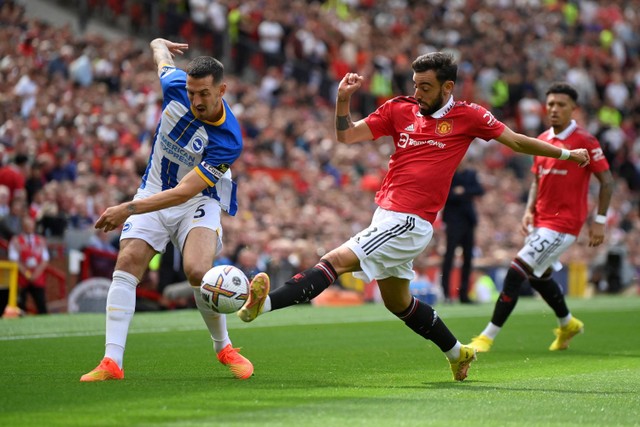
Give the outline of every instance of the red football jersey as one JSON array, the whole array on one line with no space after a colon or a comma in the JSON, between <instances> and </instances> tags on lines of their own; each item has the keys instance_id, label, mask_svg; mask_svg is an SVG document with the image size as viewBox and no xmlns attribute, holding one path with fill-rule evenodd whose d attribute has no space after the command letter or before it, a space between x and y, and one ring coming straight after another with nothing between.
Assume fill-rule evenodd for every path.
<instances>
[{"instance_id":1,"label":"red football jersey","mask_svg":"<svg viewBox=\"0 0 640 427\"><path fill-rule=\"evenodd\" d=\"M388 171L374 201L381 207L392 211L415 214L433 223L438 212L446 201L454 172L464 156L471 142L476 138L490 140L502 134L505 126L483 107L451 99L445 106L430 116L423 116L414 97L396 97L386 102L365 119L375 139L384 136L390 136L394 139L395 151L390 158Z\"/></svg>"},{"instance_id":2,"label":"red football jersey","mask_svg":"<svg viewBox=\"0 0 640 427\"><path fill-rule=\"evenodd\" d=\"M578 235L587 217L589 181L592 173L605 171L609 169L609 164L597 139L572 121L568 128L555 136L552 128L541 134L539 138L561 148L572 149L584 148L588 150L590 157L590 164L583 168L574 162L536 156L531 170L538 177L538 191L535 205L534 226L547 228L563 233Z\"/></svg>"}]
</instances>

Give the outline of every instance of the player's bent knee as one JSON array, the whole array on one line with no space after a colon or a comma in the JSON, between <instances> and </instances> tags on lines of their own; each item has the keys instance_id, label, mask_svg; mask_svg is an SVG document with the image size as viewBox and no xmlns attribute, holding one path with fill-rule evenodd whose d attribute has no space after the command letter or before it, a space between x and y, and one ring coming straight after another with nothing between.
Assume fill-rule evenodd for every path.
<instances>
[{"instance_id":1,"label":"player's bent knee","mask_svg":"<svg viewBox=\"0 0 640 427\"><path fill-rule=\"evenodd\" d=\"M189 283L192 288L199 288L201 283L202 279L208 270L204 270L199 268L195 268L190 270L185 269L185 274Z\"/></svg>"},{"instance_id":2,"label":"player's bent knee","mask_svg":"<svg viewBox=\"0 0 640 427\"><path fill-rule=\"evenodd\" d=\"M329 262L338 275L348 272L356 271L360 269L360 261L352 250L343 245L331 251L320 259Z\"/></svg>"}]
</instances>

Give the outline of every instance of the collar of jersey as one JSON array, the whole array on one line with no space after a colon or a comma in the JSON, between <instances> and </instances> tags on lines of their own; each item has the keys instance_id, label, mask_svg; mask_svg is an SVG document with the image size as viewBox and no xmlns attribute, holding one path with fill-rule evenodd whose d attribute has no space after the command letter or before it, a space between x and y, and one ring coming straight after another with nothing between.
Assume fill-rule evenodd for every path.
<instances>
[{"instance_id":1,"label":"collar of jersey","mask_svg":"<svg viewBox=\"0 0 640 427\"><path fill-rule=\"evenodd\" d=\"M439 119L445 116L452 108L454 104L454 100L452 95L446 104L441 108L437 111L432 114L431 115L432 118ZM423 115L419 112L417 114L420 118Z\"/></svg>"},{"instance_id":2,"label":"collar of jersey","mask_svg":"<svg viewBox=\"0 0 640 427\"><path fill-rule=\"evenodd\" d=\"M577 128L577 124L575 120L571 120L571 121L568 127L563 130L563 131L556 135L555 136L553 128L550 128L550 134L552 138L555 138L560 140L564 140L568 138L575 130Z\"/></svg>"}]
</instances>

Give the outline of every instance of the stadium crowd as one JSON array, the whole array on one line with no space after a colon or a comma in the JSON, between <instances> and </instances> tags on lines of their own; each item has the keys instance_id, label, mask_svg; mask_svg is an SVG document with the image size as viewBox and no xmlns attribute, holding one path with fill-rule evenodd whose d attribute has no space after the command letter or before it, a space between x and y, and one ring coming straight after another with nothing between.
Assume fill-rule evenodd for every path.
<instances>
[{"instance_id":1,"label":"stadium crowd","mask_svg":"<svg viewBox=\"0 0 640 427\"><path fill-rule=\"evenodd\" d=\"M10 186L0 169L0 183L9 187L9 197L0 197L2 212L14 211L36 218L40 232L50 239L61 239L68 229L89 230L105 207L133 197L144 169L160 109L160 88L151 56L140 40L159 36L187 41L193 45L185 60L199 53L219 55L227 68L227 97L243 127L245 149L232 171L238 184L240 209L236 217L224 217L224 256L234 262L241 250L250 250L260 270L269 265L288 279L292 263L297 272L368 224L373 207L373 195L382 179L392 144L382 140L374 151L371 145L342 146L335 141L333 104L337 83L348 70L366 76L367 89L354 98L353 111L365 114L396 93L413 94L410 59L433 50L452 50L460 59L456 98L485 105L514 130L534 136L544 129L544 90L553 80L565 80L579 88L581 108L579 122L599 138L617 183L608 218L606 247L594 251L586 243L574 245L563 261L584 260L595 273L613 247L622 250L633 269L640 268L640 0L558 1L527 0L457 1L366 0L286 1L191 0L82 2L86 8L81 20L124 17L131 33L116 39L30 19L18 1L0 1L0 145L3 167L22 175L24 192ZM503 265L520 248L522 236L513 232L521 220L530 179L531 158L513 153L494 142L477 140L468 154L487 192L478 202L479 222L476 243L476 265ZM436 221L434 240L416 266L439 265L445 246L441 221ZM5 239L21 230L9 228Z\"/></svg>"}]
</instances>

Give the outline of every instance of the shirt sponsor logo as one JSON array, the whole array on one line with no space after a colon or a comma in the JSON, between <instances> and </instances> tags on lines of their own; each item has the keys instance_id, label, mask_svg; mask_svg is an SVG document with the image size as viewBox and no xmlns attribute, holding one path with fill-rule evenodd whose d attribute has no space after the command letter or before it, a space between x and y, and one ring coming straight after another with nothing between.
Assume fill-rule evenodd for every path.
<instances>
[{"instance_id":1,"label":"shirt sponsor logo","mask_svg":"<svg viewBox=\"0 0 640 427\"><path fill-rule=\"evenodd\" d=\"M539 176L550 175L567 175L568 171L565 169L548 168L544 168L540 165L538 169L538 174Z\"/></svg>"},{"instance_id":2,"label":"shirt sponsor logo","mask_svg":"<svg viewBox=\"0 0 640 427\"><path fill-rule=\"evenodd\" d=\"M163 149L165 157L169 158L170 157L175 161L183 164L188 167L193 167L196 161L196 157L192 154L177 144L174 143L162 133L159 136L159 140Z\"/></svg>"},{"instance_id":3,"label":"shirt sponsor logo","mask_svg":"<svg viewBox=\"0 0 640 427\"><path fill-rule=\"evenodd\" d=\"M408 134L404 133L399 133L398 145L397 143L398 148L404 148L408 146L412 146L429 145L434 146L438 148L444 149L446 146L446 144L432 139L428 140L419 141L411 138Z\"/></svg>"},{"instance_id":4,"label":"shirt sponsor logo","mask_svg":"<svg viewBox=\"0 0 640 427\"><path fill-rule=\"evenodd\" d=\"M436 125L436 133L439 135L443 136L448 134L452 132L453 124L452 120L437 120Z\"/></svg>"}]
</instances>

